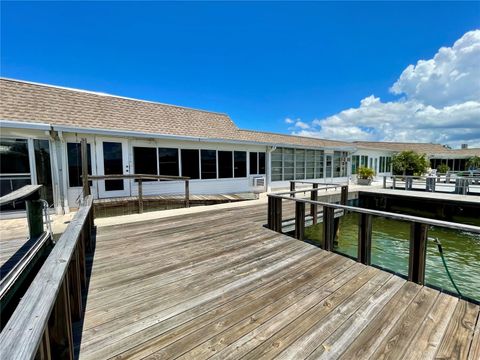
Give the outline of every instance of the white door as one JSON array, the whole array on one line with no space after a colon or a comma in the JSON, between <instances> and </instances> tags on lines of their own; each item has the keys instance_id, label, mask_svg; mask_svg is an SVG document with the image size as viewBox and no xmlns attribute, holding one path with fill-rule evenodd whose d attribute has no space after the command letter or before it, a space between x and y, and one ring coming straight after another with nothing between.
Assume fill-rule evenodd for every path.
<instances>
[{"instance_id":1,"label":"white door","mask_svg":"<svg viewBox=\"0 0 480 360\"><path fill-rule=\"evenodd\" d=\"M98 139L96 144L98 163L98 175L108 175L129 174L128 148L128 144L127 140L116 140ZM98 181L99 198L130 196L130 180L126 179L117 179L113 180L102 180Z\"/></svg>"}]
</instances>

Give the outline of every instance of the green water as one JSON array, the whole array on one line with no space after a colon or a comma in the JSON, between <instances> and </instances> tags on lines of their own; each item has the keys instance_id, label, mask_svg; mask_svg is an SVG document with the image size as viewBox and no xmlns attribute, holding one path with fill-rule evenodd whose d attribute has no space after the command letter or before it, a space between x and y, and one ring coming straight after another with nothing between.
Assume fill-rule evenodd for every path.
<instances>
[{"instance_id":1,"label":"green water","mask_svg":"<svg viewBox=\"0 0 480 360\"><path fill-rule=\"evenodd\" d=\"M429 237L437 237L442 244L445 259L451 274L462 294L476 300L480 301L480 235L453 230L431 227L429 231ZM410 225L406 222L382 218L373 217L372 244L372 264L406 276L408 272ZM342 253L356 258L357 254L358 224L358 213L348 213L340 218L338 238L334 248L336 252ZM455 289L448 278L436 245L433 241L428 241L426 268L426 283L456 293ZM305 237L307 241L318 244L322 238L323 225L319 223L305 228Z\"/></svg>"}]
</instances>

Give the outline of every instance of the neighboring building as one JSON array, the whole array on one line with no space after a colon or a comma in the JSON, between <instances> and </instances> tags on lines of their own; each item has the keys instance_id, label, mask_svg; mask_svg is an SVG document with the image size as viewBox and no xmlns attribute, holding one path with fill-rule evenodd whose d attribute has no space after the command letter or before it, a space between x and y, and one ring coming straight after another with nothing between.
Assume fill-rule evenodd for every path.
<instances>
[{"instance_id":1,"label":"neighboring building","mask_svg":"<svg viewBox=\"0 0 480 360\"><path fill-rule=\"evenodd\" d=\"M327 183L346 182L361 164L374 168L378 175L389 174L391 157L398 150L380 143L353 143L238 129L228 115L224 114L98 93L9 79L0 79L0 152L1 160L0 183L2 196L27 184L44 184L42 198L53 204L57 213L66 212L77 206L82 191L81 180L80 139L87 138L89 173L95 175L124 174L133 173L187 176L191 178L190 191L195 194L236 193L254 191L267 191L288 186L290 180L316 180ZM92 194L98 198L115 197L136 195L139 190L134 180L108 180L92 182ZM144 195L183 193L183 183L150 181L144 184Z\"/></svg>"}]
</instances>

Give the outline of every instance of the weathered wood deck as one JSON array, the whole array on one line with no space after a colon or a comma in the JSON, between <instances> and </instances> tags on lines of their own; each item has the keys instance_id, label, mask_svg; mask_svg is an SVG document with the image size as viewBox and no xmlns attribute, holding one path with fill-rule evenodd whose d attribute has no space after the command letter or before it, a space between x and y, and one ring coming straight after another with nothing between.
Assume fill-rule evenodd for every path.
<instances>
[{"instance_id":1,"label":"weathered wood deck","mask_svg":"<svg viewBox=\"0 0 480 360\"><path fill-rule=\"evenodd\" d=\"M76 344L80 359L129 358L182 358L186 359L271 358L317 358L336 359L399 358L412 359L449 358L480 359L480 333L479 306L410 282L393 275L274 232L262 227L266 220L266 206L247 206L99 228L89 287L83 324L76 324Z\"/></svg>"}]
</instances>

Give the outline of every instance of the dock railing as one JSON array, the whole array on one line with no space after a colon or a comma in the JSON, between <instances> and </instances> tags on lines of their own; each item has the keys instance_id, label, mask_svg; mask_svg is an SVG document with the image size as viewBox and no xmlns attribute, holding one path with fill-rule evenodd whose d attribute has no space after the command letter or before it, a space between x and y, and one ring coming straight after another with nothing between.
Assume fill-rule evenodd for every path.
<instances>
[{"instance_id":1,"label":"dock railing","mask_svg":"<svg viewBox=\"0 0 480 360\"><path fill-rule=\"evenodd\" d=\"M138 185L138 211L140 214L143 213L144 208L144 204L143 185L144 180L174 181L183 181L185 186L184 187L184 204L186 208L190 207L190 202L189 177L177 176L154 175L144 174L119 174L117 175L88 175L86 183L88 184L88 181L120 180L136 180ZM84 193L84 195L87 191L89 195L89 187L84 185Z\"/></svg>"},{"instance_id":2,"label":"dock railing","mask_svg":"<svg viewBox=\"0 0 480 360\"><path fill-rule=\"evenodd\" d=\"M480 176L461 176L446 173L448 174L439 174L428 176L391 175L383 176L383 188L407 190L421 190L429 192L433 192L452 193L464 195L471 194L480 195Z\"/></svg>"},{"instance_id":3,"label":"dock railing","mask_svg":"<svg viewBox=\"0 0 480 360\"><path fill-rule=\"evenodd\" d=\"M304 198L291 197L291 192L268 194L268 222L267 227L277 232L282 232L282 201L295 201L295 226L294 237L300 240L304 240L306 218L305 206L310 204L311 210L312 224L317 224L317 209L322 208L323 235L320 244L321 248L328 251L333 251L338 224L338 219L335 215L335 210L359 214L357 261L367 265L372 265L371 260L373 216L408 222L410 226L408 280L423 285L425 281L425 274L427 243L429 226L433 226L480 234L480 227L420 217L350 206L346 205L346 196L348 196L348 186L343 185L342 190L343 194L341 204L330 203ZM318 188L300 190L306 192L318 193Z\"/></svg>"},{"instance_id":4,"label":"dock railing","mask_svg":"<svg viewBox=\"0 0 480 360\"><path fill-rule=\"evenodd\" d=\"M56 244L26 291L9 320L0 334L0 359L38 359L64 358L73 359L74 355L72 329L72 322L80 320L83 315L82 292L86 290L87 283L86 264L86 257L88 253L93 251L94 246L91 234L93 226L92 196L88 196Z\"/></svg>"}]
</instances>

